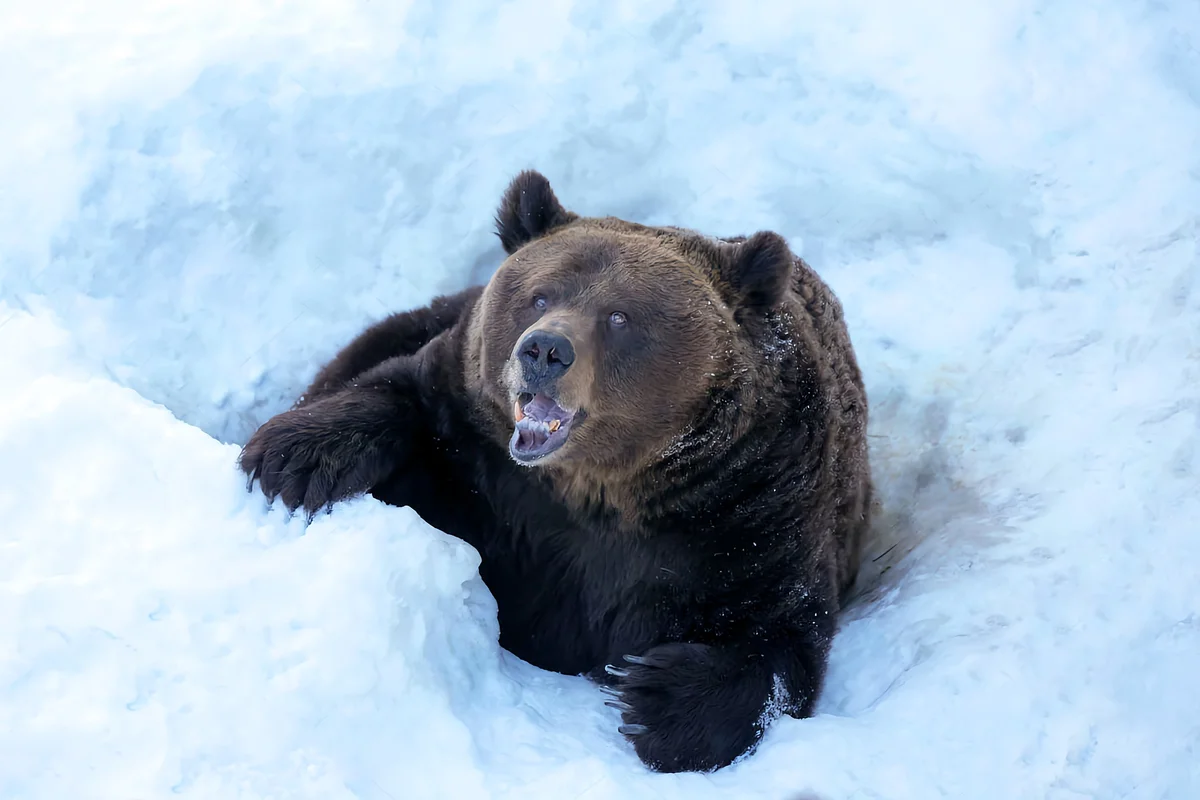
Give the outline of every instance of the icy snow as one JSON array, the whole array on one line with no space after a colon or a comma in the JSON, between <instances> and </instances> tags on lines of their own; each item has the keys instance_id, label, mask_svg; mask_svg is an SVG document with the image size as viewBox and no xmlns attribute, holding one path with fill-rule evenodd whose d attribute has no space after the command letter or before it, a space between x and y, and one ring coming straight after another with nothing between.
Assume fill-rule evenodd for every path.
<instances>
[{"instance_id":1,"label":"icy snow","mask_svg":"<svg viewBox=\"0 0 1200 800\"><path fill-rule=\"evenodd\" d=\"M339 2L62 0L0 9L0 602L0 798L701 798L1200 798L1200 4L1102 0L835 0L789 3ZM617 715L583 679L541 673L498 649L494 602L478 578L476 553L405 510L354 499L308 526L248 493L234 463L240 441L293 399L322 362L368 321L487 277L501 259L489 220L506 180L527 165L543 170L572 209L730 234L777 229L820 270L843 299L872 400L871 440L882 507L857 599L846 615L817 717L776 722L756 755L712 775L651 775L616 732Z\"/></svg>"}]
</instances>

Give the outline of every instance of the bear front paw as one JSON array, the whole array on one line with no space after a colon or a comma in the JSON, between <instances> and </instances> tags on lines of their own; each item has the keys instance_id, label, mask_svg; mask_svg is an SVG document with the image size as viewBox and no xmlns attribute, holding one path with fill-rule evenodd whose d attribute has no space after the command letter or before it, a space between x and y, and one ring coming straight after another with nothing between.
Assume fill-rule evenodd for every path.
<instances>
[{"instance_id":1,"label":"bear front paw","mask_svg":"<svg viewBox=\"0 0 1200 800\"><path fill-rule=\"evenodd\" d=\"M239 466L248 476L247 488L252 491L254 480L258 481L261 490L270 501L280 498L291 512L303 506L310 521L318 511L338 501L367 491L387 474L390 466L378 446L355 435L339 430L336 421L315 406L281 413L263 425L244 447L239 458Z\"/></svg>"},{"instance_id":2,"label":"bear front paw","mask_svg":"<svg viewBox=\"0 0 1200 800\"><path fill-rule=\"evenodd\" d=\"M756 745L762 733L760 719L770 691L768 679L753 666L718 648L695 644L674 643L654 647L641 656L625 655L623 664L604 667L614 682L600 689L614 698L605 703L622 711L623 725L618 729L633 745L639 757L650 768L660 772L708 771L727 766Z\"/></svg>"}]
</instances>

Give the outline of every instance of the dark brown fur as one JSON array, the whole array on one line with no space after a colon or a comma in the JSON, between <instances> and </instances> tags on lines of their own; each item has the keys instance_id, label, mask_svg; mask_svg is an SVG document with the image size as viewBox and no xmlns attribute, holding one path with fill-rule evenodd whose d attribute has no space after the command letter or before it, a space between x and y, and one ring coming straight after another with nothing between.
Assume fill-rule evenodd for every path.
<instances>
[{"instance_id":1,"label":"dark brown fur","mask_svg":"<svg viewBox=\"0 0 1200 800\"><path fill-rule=\"evenodd\" d=\"M498 216L498 233L509 257L486 286L436 300L429 308L394 316L366 331L321 372L296 408L267 422L244 448L241 465L268 495L312 512L364 490L389 503L412 506L431 523L472 543L482 554L481 574L497 600L503 646L534 664L567 673L585 673L605 684L626 721L622 728L648 766L666 771L720 768L754 746L774 713L809 715L820 689L841 596L854 579L872 495L866 444L866 397L839 303L823 281L772 232L720 241L685 229L643 226L612 218L582 218L563 209L542 175L523 172L506 191ZM517 464L508 454L514 400L522 389L517 347L530 332L549 330L570 339L576 359L552 387L561 405L581 411L565 445L534 467ZM625 314L627 325L609 325L613 310Z\"/></svg>"}]
</instances>

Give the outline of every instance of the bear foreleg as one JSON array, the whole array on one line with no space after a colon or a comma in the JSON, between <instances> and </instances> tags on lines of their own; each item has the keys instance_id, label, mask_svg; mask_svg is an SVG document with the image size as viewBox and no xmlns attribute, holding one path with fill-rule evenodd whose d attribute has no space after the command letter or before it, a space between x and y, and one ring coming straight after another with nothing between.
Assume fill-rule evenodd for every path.
<instances>
[{"instance_id":1,"label":"bear foreleg","mask_svg":"<svg viewBox=\"0 0 1200 800\"><path fill-rule=\"evenodd\" d=\"M454 326L465 312L479 297L483 287L473 287L455 294L434 298L428 306L393 314L366 329L342 349L331 362L321 369L292 408L300 408L320 398L344 389L356 377L392 358L414 354L438 335Z\"/></svg>"},{"instance_id":2,"label":"bear foreleg","mask_svg":"<svg viewBox=\"0 0 1200 800\"><path fill-rule=\"evenodd\" d=\"M810 715L824 674L827 645L824 635L811 642L805 637L775 646L719 645L672 643L657 646L640 655L624 655L623 662L605 667L608 684L601 689L614 698L608 704L620 709L624 724L620 727L645 765L659 772L708 771L723 767L754 750L772 720L782 714L801 717Z\"/></svg>"},{"instance_id":3,"label":"bear foreleg","mask_svg":"<svg viewBox=\"0 0 1200 800\"><path fill-rule=\"evenodd\" d=\"M256 479L263 493L272 501L278 496L292 512L303 505L310 520L318 511L340 500L366 492L394 471L404 460L424 416L420 413L413 358L403 356L384 363L342 390L273 417L257 430L242 450L238 463L249 478L248 489Z\"/></svg>"}]
</instances>

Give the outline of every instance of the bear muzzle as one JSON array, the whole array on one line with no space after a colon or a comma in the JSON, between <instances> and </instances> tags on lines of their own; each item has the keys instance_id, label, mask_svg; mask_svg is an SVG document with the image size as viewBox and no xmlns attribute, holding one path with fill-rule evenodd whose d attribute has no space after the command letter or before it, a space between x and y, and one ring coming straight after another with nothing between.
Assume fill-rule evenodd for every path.
<instances>
[{"instance_id":1,"label":"bear muzzle","mask_svg":"<svg viewBox=\"0 0 1200 800\"><path fill-rule=\"evenodd\" d=\"M584 415L578 410L568 409L561 404L560 381L576 361L576 349L565 331L549 330L544 327L526 332L514 349L508 370L510 391L515 395L513 408L514 430L509 444L510 454L519 464L530 465L542 461L562 447L569 437L572 427Z\"/></svg>"}]
</instances>

